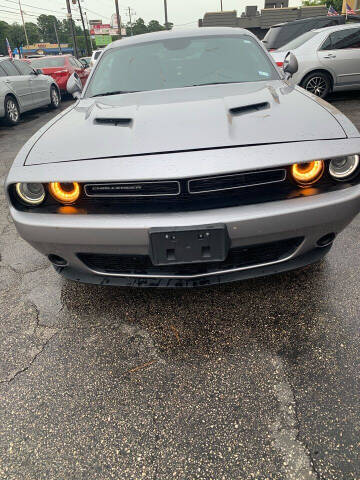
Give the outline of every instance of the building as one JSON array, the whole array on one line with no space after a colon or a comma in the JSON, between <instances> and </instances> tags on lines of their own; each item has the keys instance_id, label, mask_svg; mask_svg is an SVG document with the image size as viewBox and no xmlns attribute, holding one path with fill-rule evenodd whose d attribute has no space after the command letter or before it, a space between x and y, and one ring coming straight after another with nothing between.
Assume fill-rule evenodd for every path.
<instances>
[{"instance_id":1,"label":"building","mask_svg":"<svg viewBox=\"0 0 360 480\"><path fill-rule=\"evenodd\" d=\"M324 5L314 6L288 7L288 0L265 0L265 8L259 12L256 6L247 6L241 16L238 16L236 11L214 12L205 13L204 18L199 20L199 27L224 26L246 28L253 32L258 38L262 39L270 27L279 23L288 22L300 19L324 15L327 15L328 8ZM354 2L360 2L360 0L351 0Z\"/></svg>"}]
</instances>

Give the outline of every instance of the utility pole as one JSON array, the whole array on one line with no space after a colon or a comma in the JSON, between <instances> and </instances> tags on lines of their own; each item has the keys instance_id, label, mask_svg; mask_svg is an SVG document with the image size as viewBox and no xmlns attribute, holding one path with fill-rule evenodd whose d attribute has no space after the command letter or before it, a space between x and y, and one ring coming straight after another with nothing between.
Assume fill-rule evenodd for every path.
<instances>
[{"instance_id":1,"label":"utility pole","mask_svg":"<svg viewBox=\"0 0 360 480\"><path fill-rule=\"evenodd\" d=\"M168 15L167 4L167 0L164 0L164 5L165 21L165 27L168 31L169 30Z\"/></svg>"},{"instance_id":2,"label":"utility pole","mask_svg":"<svg viewBox=\"0 0 360 480\"><path fill-rule=\"evenodd\" d=\"M120 40L122 38L121 27L121 18L119 12L119 7L118 0L115 0L116 18L117 18L118 28L118 32Z\"/></svg>"},{"instance_id":3,"label":"utility pole","mask_svg":"<svg viewBox=\"0 0 360 480\"><path fill-rule=\"evenodd\" d=\"M81 5L80 0L78 0L78 5L81 19L84 33L86 46L87 54L89 56L91 56L91 52L92 53L90 48L88 36L86 29L83 15Z\"/></svg>"},{"instance_id":4,"label":"utility pole","mask_svg":"<svg viewBox=\"0 0 360 480\"><path fill-rule=\"evenodd\" d=\"M223 0L220 0L221 4L221 13L223 10Z\"/></svg>"},{"instance_id":5,"label":"utility pole","mask_svg":"<svg viewBox=\"0 0 360 480\"><path fill-rule=\"evenodd\" d=\"M59 51L60 55L62 54L61 43L60 45L58 34L57 28L56 21L54 21L54 26L56 38L59 48Z\"/></svg>"},{"instance_id":6,"label":"utility pole","mask_svg":"<svg viewBox=\"0 0 360 480\"><path fill-rule=\"evenodd\" d=\"M74 28L72 16L70 2L70 0L66 0L68 16L68 18L70 25L70 29L73 42L74 51L74 55L77 59L79 57L78 52L77 45Z\"/></svg>"},{"instance_id":7,"label":"utility pole","mask_svg":"<svg viewBox=\"0 0 360 480\"><path fill-rule=\"evenodd\" d=\"M24 20L23 13L21 5L21 0L19 0L19 7L22 20L22 22L24 30L26 41L27 47L29 44L26 28Z\"/></svg>"},{"instance_id":8,"label":"utility pole","mask_svg":"<svg viewBox=\"0 0 360 480\"><path fill-rule=\"evenodd\" d=\"M128 13L129 17L130 25L131 36L133 36L132 18L131 15L131 7L128 7Z\"/></svg>"}]
</instances>

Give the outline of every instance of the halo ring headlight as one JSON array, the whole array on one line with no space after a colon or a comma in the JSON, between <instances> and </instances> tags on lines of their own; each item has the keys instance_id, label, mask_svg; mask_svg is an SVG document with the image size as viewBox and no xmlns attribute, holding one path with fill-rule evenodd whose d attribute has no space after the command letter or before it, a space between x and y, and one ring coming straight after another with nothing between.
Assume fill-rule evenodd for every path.
<instances>
[{"instance_id":1,"label":"halo ring headlight","mask_svg":"<svg viewBox=\"0 0 360 480\"><path fill-rule=\"evenodd\" d=\"M329 172L331 176L337 180L346 180L352 176L358 168L360 163L360 159L359 155L355 154L356 155L352 155L334 158L330 161L329 168Z\"/></svg>"},{"instance_id":2,"label":"halo ring headlight","mask_svg":"<svg viewBox=\"0 0 360 480\"><path fill-rule=\"evenodd\" d=\"M320 180L324 172L324 164L323 160L318 160L305 163L297 164L292 165L291 169L291 173L293 178L299 186L304 187L310 186L314 184Z\"/></svg>"},{"instance_id":3,"label":"halo ring headlight","mask_svg":"<svg viewBox=\"0 0 360 480\"><path fill-rule=\"evenodd\" d=\"M21 201L26 204L34 206L39 205L44 201L46 194L44 187L41 183L17 183L15 187L16 192Z\"/></svg>"},{"instance_id":4,"label":"halo ring headlight","mask_svg":"<svg viewBox=\"0 0 360 480\"><path fill-rule=\"evenodd\" d=\"M49 185L49 190L54 199L61 203L65 205L69 205L74 203L79 198L80 194L80 185L76 182L70 182L65 183L55 182L51 182Z\"/></svg>"}]
</instances>

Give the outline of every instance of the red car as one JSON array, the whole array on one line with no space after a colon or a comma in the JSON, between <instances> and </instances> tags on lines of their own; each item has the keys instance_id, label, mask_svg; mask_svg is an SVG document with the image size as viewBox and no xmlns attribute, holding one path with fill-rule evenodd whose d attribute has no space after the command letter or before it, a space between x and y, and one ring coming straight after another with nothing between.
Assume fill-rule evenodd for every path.
<instances>
[{"instance_id":1,"label":"red car","mask_svg":"<svg viewBox=\"0 0 360 480\"><path fill-rule=\"evenodd\" d=\"M50 75L55 80L59 87L62 94L67 93L66 86L69 78L75 71L79 76L84 86L90 73L90 69L86 68L72 55L58 55L56 56L46 56L38 58L29 59L32 67L36 69L41 69L45 75Z\"/></svg>"}]
</instances>

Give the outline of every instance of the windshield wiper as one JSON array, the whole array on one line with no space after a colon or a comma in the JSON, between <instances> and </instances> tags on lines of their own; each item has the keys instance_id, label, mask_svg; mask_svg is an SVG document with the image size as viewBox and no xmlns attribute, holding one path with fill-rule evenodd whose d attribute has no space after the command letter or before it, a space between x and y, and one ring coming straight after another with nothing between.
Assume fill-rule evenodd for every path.
<instances>
[{"instance_id":1,"label":"windshield wiper","mask_svg":"<svg viewBox=\"0 0 360 480\"><path fill-rule=\"evenodd\" d=\"M224 81L222 82L214 82L204 83L188 85L188 87L206 86L211 85L231 84L236 83L241 83L237 81Z\"/></svg>"},{"instance_id":2,"label":"windshield wiper","mask_svg":"<svg viewBox=\"0 0 360 480\"><path fill-rule=\"evenodd\" d=\"M111 92L107 92L94 95L89 98L91 98L103 96L117 95L124 94L133 93L137 93L137 91L113 91Z\"/></svg>"}]
</instances>

